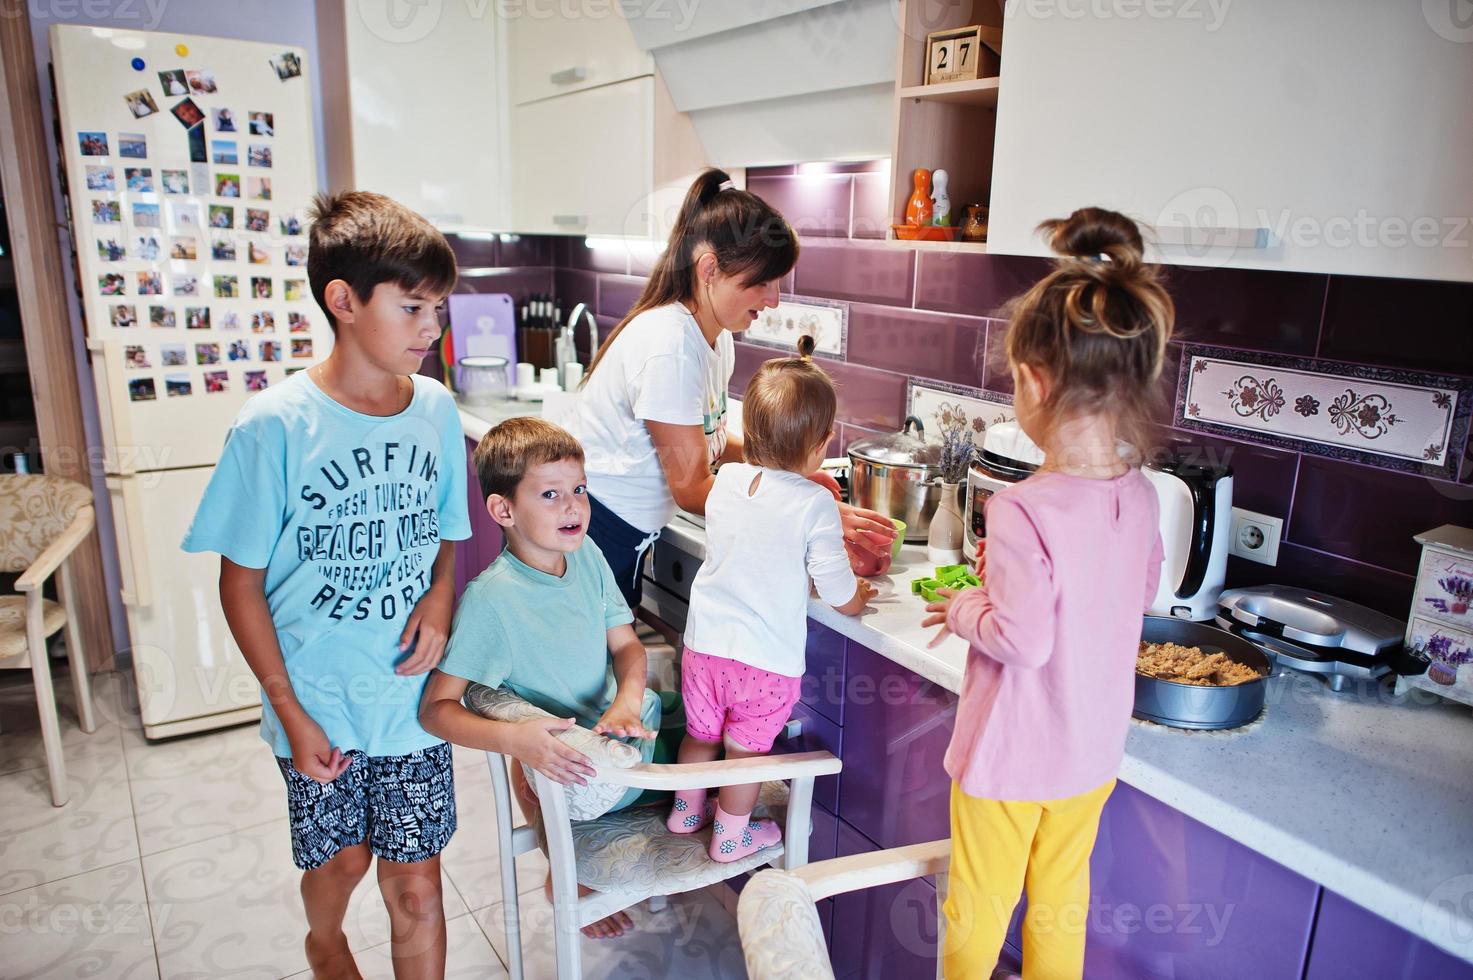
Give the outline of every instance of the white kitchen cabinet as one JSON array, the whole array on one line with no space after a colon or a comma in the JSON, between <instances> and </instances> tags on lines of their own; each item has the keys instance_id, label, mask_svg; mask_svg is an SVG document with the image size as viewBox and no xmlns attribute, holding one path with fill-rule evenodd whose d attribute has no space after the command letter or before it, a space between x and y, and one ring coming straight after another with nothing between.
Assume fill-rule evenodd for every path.
<instances>
[{"instance_id":1,"label":"white kitchen cabinet","mask_svg":"<svg viewBox=\"0 0 1473 980\"><path fill-rule=\"evenodd\" d=\"M1095 7L1071 17L1068 4L1007 4L991 195L990 251L1042 255L1046 250L1034 230L1038 222L1091 204L1115 208L1192 245L1161 244L1156 257L1167 262L1449 280L1473 280L1473 230L1468 223L1473 195L1473 118L1467 96L1473 89L1473 29L1436 15L1446 5L1355 0L1300 0L1265 4L1172 3Z\"/></svg>"},{"instance_id":2,"label":"white kitchen cabinet","mask_svg":"<svg viewBox=\"0 0 1473 980\"><path fill-rule=\"evenodd\" d=\"M561 0L556 4L540 0L528 0L524 3L502 3L507 41L510 104L514 106L649 75L654 69L650 55L639 48L615 0Z\"/></svg>"},{"instance_id":3,"label":"white kitchen cabinet","mask_svg":"<svg viewBox=\"0 0 1473 980\"><path fill-rule=\"evenodd\" d=\"M529 234L600 235L662 238L667 234L688 184L704 164L704 153L686 115L676 112L658 75L645 76L511 108L512 231Z\"/></svg>"},{"instance_id":4,"label":"white kitchen cabinet","mask_svg":"<svg viewBox=\"0 0 1473 980\"><path fill-rule=\"evenodd\" d=\"M372 190L393 197L448 231L505 231L510 217L507 205L506 90L502 24L494 5L452 3L420 5L406 19L394 4L318 0L317 13L324 109L329 122L325 129L329 187Z\"/></svg>"}]
</instances>

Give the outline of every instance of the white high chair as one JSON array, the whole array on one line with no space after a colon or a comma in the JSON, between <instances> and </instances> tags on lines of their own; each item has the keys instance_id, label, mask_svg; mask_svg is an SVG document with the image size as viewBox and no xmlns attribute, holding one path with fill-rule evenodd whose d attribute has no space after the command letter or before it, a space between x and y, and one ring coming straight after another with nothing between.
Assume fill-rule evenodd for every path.
<instances>
[{"instance_id":1,"label":"white high chair","mask_svg":"<svg viewBox=\"0 0 1473 980\"><path fill-rule=\"evenodd\" d=\"M556 960L558 980L581 980L580 929L585 926L643 901L706 887L769 864L792 870L806 863L814 779L840 772L841 761L826 751L681 765L644 764L609 748L629 750L628 746L575 727L559 735L593 758L598 774L585 795L622 798L624 788L668 790L764 783L758 810L785 807L784 842L725 865L709 859L710 828L690 835L673 834L666 828L666 807L633 807L591 819L575 820L569 805L571 790L533 771L552 879ZM524 978L515 858L540 846L534 826L514 827L510 781L505 756L486 752L496 803L505 931L511 980ZM466 701L476 711L501 720L520 720L531 706L500 691L501 705L477 697L475 685ZM579 883L595 890L591 895L578 897Z\"/></svg>"},{"instance_id":2,"label":"white high chair","mask_svg":"<svg viewBox=\"0 0 1473 980\"><path fill-rule=\"evenodd\" d=\"M947 839L818 862L794 869L766 870L754 875L741 894L738 905L738 924L749 980L830 980L834 978L816 903L831 896L933 875L937 883L938 952L945 941L945 919L940 910L945 900L951 841ZM942 960L938 954L936 977L942 978Z\"/></svg>"}]
</instances>

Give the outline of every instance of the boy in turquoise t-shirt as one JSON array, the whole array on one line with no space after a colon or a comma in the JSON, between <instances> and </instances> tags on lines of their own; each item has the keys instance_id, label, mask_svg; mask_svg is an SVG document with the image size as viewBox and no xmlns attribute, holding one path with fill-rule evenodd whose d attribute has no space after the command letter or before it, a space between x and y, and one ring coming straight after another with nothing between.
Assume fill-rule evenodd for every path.
<instances>
[{"instance_id":1,"label":"boy in turquoise t-shirt","mask_svg":"<svg viewBox=\"0 0 1473 980\"><path fill-rule=\"evenodd\" d=\"M351 892L377 855L381 890L392 919L395 961L417 976L443 976L446 946L438 858L457 826L450 747L418 725L417 706L427 675L443 656L453 605L454 541L468 536L463 438L454 401L440 383L414 373L442 330L438 310L457 277L455 258L445 238L422 217L381 195L357 192L317 198L307 262L313 296L334 325L335 345L327 359L252 397L240 411L182 547L221 554L220 597L232 634L263 689L262 737L269 743L286 781L294 861L303 871L301 888L308 922L306 953L315 976L358 975L341 926Z\"/></svg>"},{"instance_id":2,"label":"boy in turquoise t-shirt","mask_svg":"<svg viewBox=\"0 0 1473 980\"><path fill-rule=\"evenodd\" d=\"M466 588L455 618L448 651L426 687L420 716L425 728L456 744L499 751L495 723L470 711L461 702L469 682L507 689L558 717L541 731L526 733L538 742L520 745L512 753L555 781L580 783L593 772L586 758L550 735L575 722L598 733L635 740L645 761L654 760L662 713L661 696L646 689L647 656L632 626L632 615L599 548L585 539L590 514L582 446L565 430L540 418L520 417L502 423L486 433L475 451L475 463L489 513L505 532L506 550ZM620 912L583 930L592 937L618 936L631 922ZM536 799L515 765L512 778L525 812L536 814ZM632 789L617 806L632 804L642 793Z\"/></svg>"}]
</instances>

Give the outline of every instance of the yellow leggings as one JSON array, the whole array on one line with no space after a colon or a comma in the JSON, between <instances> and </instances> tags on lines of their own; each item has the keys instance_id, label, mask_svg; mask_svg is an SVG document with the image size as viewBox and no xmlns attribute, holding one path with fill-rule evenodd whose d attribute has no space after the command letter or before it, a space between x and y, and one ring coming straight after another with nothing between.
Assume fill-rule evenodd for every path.
<instances>
[{"instance_id":1,"label":"yellow leggings","mask_svg":"<svg viewBox=\"0 0 1473 980\"><path fill-rule=\"evenodd\" d=\"M950 807L952 846L945 914L944 976L952 980L987 980L995 968L1007 929L1021 892L1026 888L1029 905L1022 930L1024 980L1077 980L1082 977L1089 898L1089 861L1103 808L1116 783L1112 780L1095 789L1063 799L1038 802L999 801L968 796L953 782Z\"/></svg>"}]
</instances>

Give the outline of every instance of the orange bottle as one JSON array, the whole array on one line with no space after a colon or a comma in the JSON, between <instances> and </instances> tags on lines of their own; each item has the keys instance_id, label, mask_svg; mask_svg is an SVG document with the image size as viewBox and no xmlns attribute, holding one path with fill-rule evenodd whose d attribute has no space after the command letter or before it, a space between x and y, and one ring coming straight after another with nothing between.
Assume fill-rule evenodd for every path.
<instances>
[{"instance_id":1,"label":"orange bottle","mask_svg":"<svg viewBox=\"0 0 1473 980\"><path fill-rule=\"evenodd\" d=\"M931 224L933 208L931 197L931 171L918 167L912 174L914 189L907 203L905 219L907 225L922 226Z\"/></svg>"}]
</instances>

